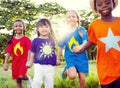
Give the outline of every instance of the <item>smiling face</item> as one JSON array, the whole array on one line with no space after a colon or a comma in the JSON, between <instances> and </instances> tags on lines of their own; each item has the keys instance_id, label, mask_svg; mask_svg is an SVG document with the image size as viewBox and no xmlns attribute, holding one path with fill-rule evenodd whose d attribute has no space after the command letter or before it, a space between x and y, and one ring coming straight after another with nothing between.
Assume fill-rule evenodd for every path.
<instances>
[{"instance_id":1,"label":"smiling face","mask_svg":"<svg viewBox=\"0 0 120 88\"><path fill-rule=\"evenodd\" d=\"M77 14L78 13L76 13L73 11L69 11L68 13L67 11L66 17L67 23L71 26L76 26L78 24L79 18Z\"/></svg>"},{"instance_id":2,"label":"smiling face","mask_svg":"<svg viewBox=\"0 0 120 88\"><path fill-rule=\"evenodd\" d=\"M18 21L17 20L14 24L13 28L15 32L15 34L19 34L17 35L23 34L24 26L22 22Z\"/></svg>"},{"instance_id":3,"label":"smiling face","mask_svg":"<svg viewBox=\"0 0 120 88\"><path fill-rule=\"evenodd\" d=\"M38 27L37 31L39 32L41 38L42 37L48 37L48 36L50 32L50 26L46 23L47 24L42 24L42 25Z\"/></svg>"},{"instance_id":4,"label":"smiling face","mask_svg":"<svg viewBox=\"0 0 120 88\"><path fill-rule=\"evenodd\" d=\"M113 0L96 0L96 4L94 5L96 5L96 9L101 15L102 16L107 16L111 15L112 9L113 11L114 5Z\"/></svg>"}]
</instances>

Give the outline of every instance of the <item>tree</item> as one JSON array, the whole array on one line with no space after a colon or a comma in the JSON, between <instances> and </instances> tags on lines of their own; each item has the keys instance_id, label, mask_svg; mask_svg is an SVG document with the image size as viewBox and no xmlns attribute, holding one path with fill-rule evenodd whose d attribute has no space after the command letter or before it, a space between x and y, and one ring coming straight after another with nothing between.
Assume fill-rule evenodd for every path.
<instances>
[{"instance_id":1,"label":"tree","mask_svg":"<svg viewBox=\"0 0 120 88\"><path fill-rule=\"evenodd\" d=\"M37 19L35 15L39 14L38 13L37 9L39 9L35 7L34 3L30 3L30 1L28 0L20 0L22 1L18 0L1 0L0 3L0 15L1 13L0 20L1 18L0 23L0 25L4 26L6 29L10 30L12 29L13 21L16 19L22 19L27 22L25 23L27 24L31 24L26 27L30 29L27 31L27 35L31 36L29 34L29 32L34 29L32 28L35 26L31 26L35 24L33 23L31 23Z\"/></svg>"},{"instance_id":2,"label":"tree","mask_svg":"<svg viewBox=\"0 0 120 88\"><path fill-rule=\"evenodd\" d=\"M45 3L40 5L39 8L41 13L44 13L44 16L49 17L49 19L52 19L54 16L59 17L64 14L66 13L66 9L62 7L58 4L56 2L53 2L49 3Z\"/></svg>"},{"instance_id":3,"label":"tree","mask_svg":"<svg viewBox=\"0 0 120 88\"><path fill-rule=\"evenodd\" d=\"M65 13L66 10L61 6L58 4L54 2L55 3L47 3L41 4L36 6L35 3L31 3L30 0L1 0L0 3L0 25L1 27L1 25L5 27L6 29L10 30L12 29L12 25L14 20L20 18L18 19L22 19L26 22L27 28L28 29L30 30L27 30L27 35L30 36L30 32L37 26L35 26L36 24L36 20L40 17L38 16L43 15L50 18L51 19L56 16L59 17L60 17L61 14ZM0 27L2 29L3 27L2 28Z\"/></svg>"},{"instance_id":4,"label":"tree","mask_svg":"<svg viewBox=\"0 0 120 88\"><path fill-rule=\"evenodd\" d=\"M88 11L86 10L81 10L79 11L81 19L80 18L81 24L81 25L87 29L88 29L88 27L91 21L92 21L99 17L99 14L95 14L93 11L89 10Z\"/></svg>"}]
</instances>

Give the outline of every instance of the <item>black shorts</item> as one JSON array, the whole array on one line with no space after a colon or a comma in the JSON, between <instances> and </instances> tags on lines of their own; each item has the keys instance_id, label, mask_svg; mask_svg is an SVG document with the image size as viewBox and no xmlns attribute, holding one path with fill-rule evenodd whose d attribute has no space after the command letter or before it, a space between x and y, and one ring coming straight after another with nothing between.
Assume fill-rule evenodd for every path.
<instances>
[{"instance_id":1,"label":"black shorts","mask_svg":"<svg viewBox=\"0 0 120 88\"><path fill-rule=\"evenodd\" d=\"M120 78L111 83L107 85L101 85L101 88L120 88Z\"/></svg>"}]
</instances>

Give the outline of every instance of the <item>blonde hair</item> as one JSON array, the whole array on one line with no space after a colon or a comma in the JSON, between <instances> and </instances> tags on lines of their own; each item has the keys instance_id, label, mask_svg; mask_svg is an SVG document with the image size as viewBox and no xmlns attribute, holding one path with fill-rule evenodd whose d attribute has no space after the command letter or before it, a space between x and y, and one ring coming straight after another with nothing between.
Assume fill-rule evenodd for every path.
<instances>
[{"instance_id":1,"label":"blonde hair","mask_svg":"<svg viewBox=\"0 0 120 88\"><path fill-rule=\"evenodd\" d=\"M80 27L80 17L77 12L78 11L72 10L68 10L66 14L69 14L67 13L72 12L76 14L78 21L77 20L78 26L78 30ZM82 31L79 31L79 34L82 38L83 36L83 35Z\"/></svg>"},{"instance_id":2,"label":"blonde hair","mask_svg":"<svg viewBox=\"0 0 120 88\"><path fill-rule=\"evenodd\" d=\"M79 29L80 25L80 17L77 11L73 10L68 10L66 14L69 14L67 13L72 12L76 14L78 21L77 20L78 26Z\"/></svg>"}]
</instances>

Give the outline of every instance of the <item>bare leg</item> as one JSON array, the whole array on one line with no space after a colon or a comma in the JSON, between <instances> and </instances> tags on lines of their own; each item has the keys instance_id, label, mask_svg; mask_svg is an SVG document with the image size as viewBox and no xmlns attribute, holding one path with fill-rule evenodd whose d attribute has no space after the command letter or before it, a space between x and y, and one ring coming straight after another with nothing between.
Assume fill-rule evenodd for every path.
<instances>
[{"instance_id":1,"label":"bare leg","mask_svg":"<svg viewBox=\"0 0 120 88\"><path fill-rule=\"evenodd\" d=\"M19 79L24 80L28 81L27 82L27 86L28 88L32 88L32 81L31 77L27 76L20 76Z\"/></svg>"},{"instance_id":2,"label":"bare leg","mask_svg":"<svg viewBox=\"0 0 120 88\"><path fill-rule=\"evenodd\" d=\"M22 80L18 78L16 81L17 85L17 88L22 88Z\"/></svg>"},{"instance_id":3,"label":"bare leg","mask_svg":"<svg viewBox=\"0 0 120 88\"><path fill-rule=\"evenodd\" d=\"M70 67L67 71L67 76L72 80L74 80L76 78L77 74L76 68L74 67Z\"/></svg>"},{"instance_id":4,"label":"bare leg","mask_svg":"<svg viewBox=\"0 0 120 88\"><path fill-rule=\"evenodd\" d=\"M79 80L80 88L86 88L85 75L84 73L79 72L78 74Z\"/></svg>"},{"instance_id":5,"label":"bare leg","mask_svg":"<svg viewBox=\"0 0 120 88\"><path fill-rule=\"evenodd\" d=\"M19 79L24 80L28 80L30 78L26 76L20 76Z\"/></svg>"}]
</instances>

